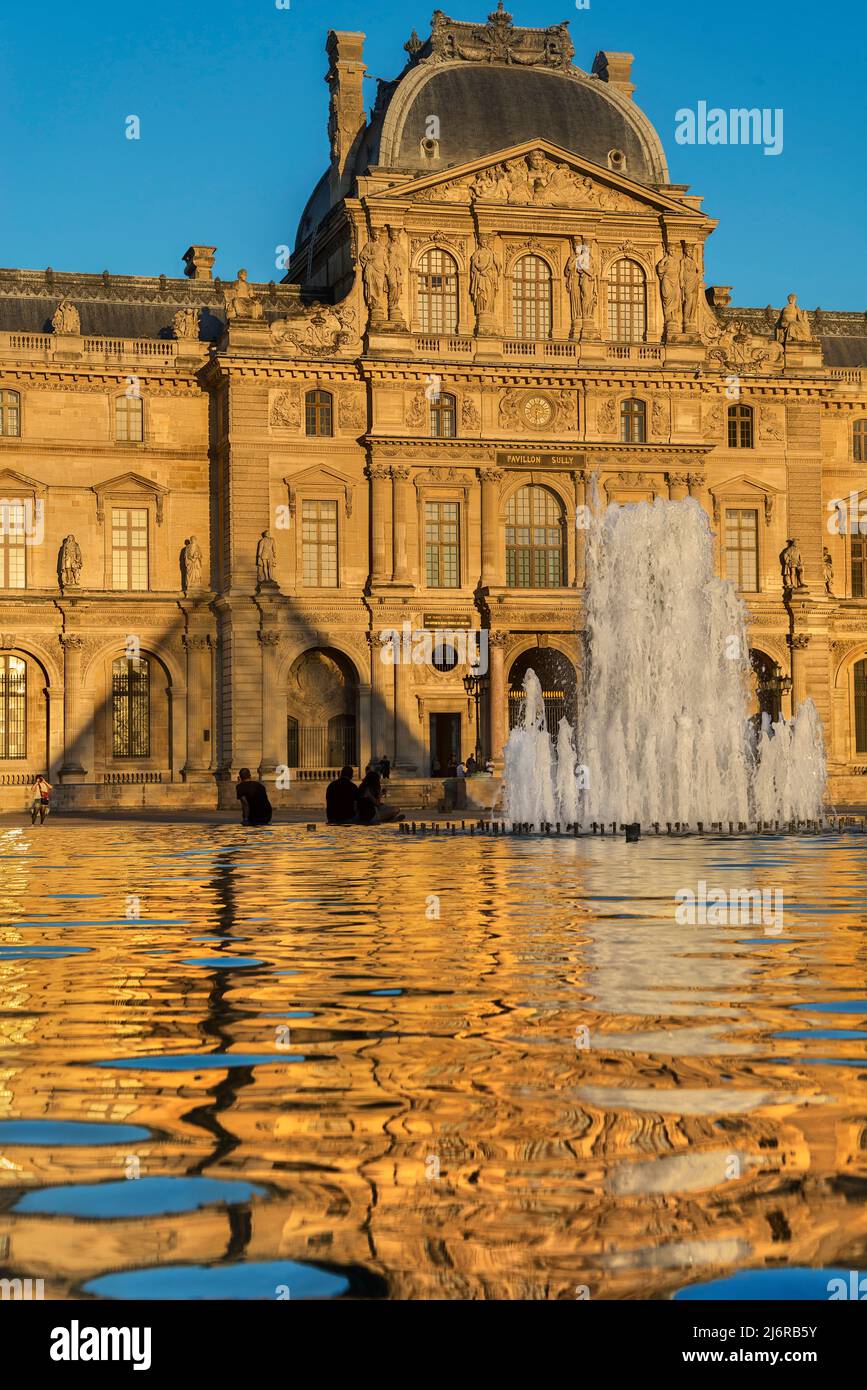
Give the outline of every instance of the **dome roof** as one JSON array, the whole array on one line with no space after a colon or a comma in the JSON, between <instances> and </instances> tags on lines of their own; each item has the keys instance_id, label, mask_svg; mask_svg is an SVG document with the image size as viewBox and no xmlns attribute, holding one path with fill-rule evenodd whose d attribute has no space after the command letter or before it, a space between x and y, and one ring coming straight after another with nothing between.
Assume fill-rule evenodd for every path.
<instances>
[{"instance_id":1,"label":"dome roof","mask_svg":"<svg viewBox=\"0 0 867 1390\"><path fill-rule=\"evenodd\" d=\"M650 185L669 182L665 156L657 132L631 99L599 78L573 68L562 70L506 65L457 62L412 67L396 85L369 130L355 170L362 173L362 162L392 169L430 173L504 150L533 138L541 138L606 168L610 151L619 150L627 157L618 170L635 182ZM434 163L422 147L431 113L440 113L439 157Z\"/></svg>"}]
</instances>

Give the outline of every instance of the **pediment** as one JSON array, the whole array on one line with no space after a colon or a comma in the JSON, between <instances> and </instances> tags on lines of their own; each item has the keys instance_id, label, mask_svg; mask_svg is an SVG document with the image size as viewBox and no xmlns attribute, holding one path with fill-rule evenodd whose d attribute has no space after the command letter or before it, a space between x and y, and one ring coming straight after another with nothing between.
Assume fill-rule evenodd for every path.
<instances>
[{"instance_id":1,"label":"pediment","mask_svg":"<svg viewBox=\"0 0 867 1390\"><path fill-rule=\"evenodd\" d=\"M38 480L8 468L0 470L0 499L11 495L20 494L24 492L39 495L45 492L47 486Z\"/></svg>"},{"instance_id":2,"label":"pediment","mask_svg":"<svg viewBox=\"0 0 867 1390\"><path fill-rule=\"evenodd\" d=\"M445 203L468 206L483 205L578 209L608 212L670 212L704 221L704 214L694 208L597 165L544 140L534 140L439 173L413 177L382 192L369 194L368 202L380 205L394 202Z\"/></svg>"},{"instance_id":3,"label":"pediment","mask_svg":"<svg viewBox=\"0 0 867 1390\"><path fill-rule=\"evenodd\" d=\"M162 524L164 499L168 492L167 488L134 472L130 471L97 484L92 487L97 500L97 518L101 523L104 519L104 503L106 497L133 496L144 493L154 498L156 503L156 519L158 524Z\"/></svg>"},{"instance_id":4,"label":"pediment","mask_svg":"<svg viewBox=\"0 0 867 1390\"><path fill-rule=\"evenodd\" d=\"M352 502L355 483L351 478L325 465L314 465L297 473L284 477L283 481L288 490L290 510L294 515L298 487L321 487L338 488L344 492L345 515L349 518L352 514Z\"/></svg>"},{"instance_id":5,"label":"pediment","mask_svg":"<svg viewBox=\"0 0 867 1390\"><path fill-rule=\"evenodd\" d=\"M773 495L781 490L745 474L741 474L714 485L713 490L718 495L755 492L765 495Z\"/></svg>"}]
</instances>

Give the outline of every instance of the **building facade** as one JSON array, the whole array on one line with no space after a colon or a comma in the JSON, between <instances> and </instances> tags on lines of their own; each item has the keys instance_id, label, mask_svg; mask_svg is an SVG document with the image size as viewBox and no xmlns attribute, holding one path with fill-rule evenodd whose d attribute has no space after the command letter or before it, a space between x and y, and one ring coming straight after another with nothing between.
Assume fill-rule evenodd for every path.
<instances>
[{"instance_id":1,"label":"building facade","mask_svg":"<svg viewBox=\"0 0 867 1390\"><path fill-rule=\"evenodd\" d=\"M573 709L581 671L585 519L592 486L608 501L693 497L708 511L720 572L735 581L748 608L756 708L789 713L809 694L823 719L834 797L857 798L867 766L867 544L859 526L861 476L867 462L867 315L781 307L735 309L728 288L704 284L704 244L716 225L686 186L671 184L660 138L633 100L630 54L598 53L590 73L575 67L567 25L521 30L501 6L484 23L455 22L436 11L429 39L410 38L406 68L365 113L363 34L328 34L331 163L308 201L282 283L214 278L215 247L191 245L178 279L0 270L0 798L11 807L34 772L45 771L72 805L126 800L227 805L241 765L278 781L287 800L335 767L388 754L399 776L428 778L477 744L498 761L526 667L539 671L552 715ZM463 683L478 650L487 677L479 714Z\"/></svg>"}]
</instances>

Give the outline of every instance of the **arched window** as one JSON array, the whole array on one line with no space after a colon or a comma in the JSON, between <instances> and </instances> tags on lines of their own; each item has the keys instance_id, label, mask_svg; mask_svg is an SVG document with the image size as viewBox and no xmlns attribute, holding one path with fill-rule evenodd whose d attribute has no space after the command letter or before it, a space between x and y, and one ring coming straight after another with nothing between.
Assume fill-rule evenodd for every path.
<instances>
[{"instance_id":1,"label":"arched window","mask_svg":"<svg viewBox=\"0 0 867 1390\"><path fill-rule=\"evenodd\" d=\"M113 754L114 758L148 758L150 754L150 662L145 658L130 659L124 657L114 660L112 667L112 706Z\"/></svg>"},{"instance_id":2,"label":"arched window","mask_svg":"<svg viewBox=\"0 0 867 1390\"><path fill-rule=\"evenodd\" d=\"M728 448L753 448L753 407L741 404L728 406L727 418L728 422Z\"/></svg>"},{"instance_id":3,"label":"arched window","mask_svg":"<svg viewBox=\"0 0 867 1390\"><path fill-rule=\"evenodd\" d=\"M858 461L863 461L867 462L867 419L859 419L854 422L853 429L853 458Z\"/></svg>"},{"instance_id":4,"label":"arched window","mask_svg":"<svg viewBox=\"0 0 867 1390\"><path fill-rule=\"evenodd\" d=\"M453 334L457 332L458 316L458 266L452 256L440 249L431 249L424 253L418 264L416 275L418 314L421 332L425 334Z\"/></svg>"},{"instance_id":5,"label":"arched window","mask_svg":"<svg viewBox=\"0 0 867 1390\"><path fill-rule=\"evenodd\" d=\"M564 565L564 509L554 494L547 489L537 486L525 486L513 495L508 503L506 523L507 586L514 588L555 588L562 586Z\"/></svg>"},{"instance_id":6,"label":"arched window","mask_svg":"<svg viewBox=\"0 0 867 1390\"><path fill-rule=\"evenodd\" d=\"M305 401L306 435L316 437L331 437L333 433L333 398L330 392L318 389L306 392Z\"/></svg>"},{"instance_id":7,"label":"arched window","mask_svg":"<svg viewBox=\"0 0 867 1390\"><path fill-rule=\"evenodd\" d=\"M630 444L641 444L646 442L646 406L644 401L636 398L627 398L621 404L621 441Z\"/></svg>"},{"instance_id":8,"label":"arched window","mask_svg":"<svg viewBox=\"0 0 867 1390\"><path fill-rule=\"evenodd\" d=\"M26 662L18 657L6 655L0 657L0 759L25 758L27 753L26 732Z\"/></svg>"},{"instance_id":9,"label":"arched window","mask_svg":"<svg viewBox=\"0 0 867 1390\"><path fill-rule=\"evenodd\" d=\"M20 436L20 396L17 391L9 390L0 390L0 436Z\"/></svg>"},{"instance_id":10,"label":"arched window","mask_svg":"<svg viewBox=\"0 0 867 1390\"><path fill-rule=\"evenodd\" d=\"M432 396L430 402L430 414L431 438L454 438L457 432L456 427L456 403L454 395L441 392Z\"/></svg>"},{"instance_id":11,"label":"arched window","mask_svg":"<svg viewBox=\"0 0 867 1390\"><path fill-rule=\"evenodd\" d=\"M854 687L855 746L856 753L867 753L867 659L862 659L855 663L853 671Z\"/></svg>"},{"instance_id":12,"label":"arched window","mask_svg":"<svg viewBox=\"0 0 867 1390\"><path fill-rule=\"evenodd\" d=\"M552 320L552 274L547 262L538 256L530 254L517 260L512 273L513 322L514 336L518 338L546 338L550 336Z\"/></svg>"},{"instance_id":13,"label":"arched window","mask_svg":"<svg viewBox=\"0 0 867 1390\"><path fill-rule=\"evenodd\" d=\"M123 394L115 399L115 437L118 442L143 442L143 404L140 396Z\"/></svg>"},{"instance_id":14,"label":"arched window","mask_svg":"<svg viewBox=\"0 0 867 1390\"><path fill-rule=\"evenodd\" d=\"M646 335L646 276L641 266L633 260L622 258L614 263L609 269L607 281L608 327L610 341L615 342L643 342Z\"/></svg>"}]
</instances>

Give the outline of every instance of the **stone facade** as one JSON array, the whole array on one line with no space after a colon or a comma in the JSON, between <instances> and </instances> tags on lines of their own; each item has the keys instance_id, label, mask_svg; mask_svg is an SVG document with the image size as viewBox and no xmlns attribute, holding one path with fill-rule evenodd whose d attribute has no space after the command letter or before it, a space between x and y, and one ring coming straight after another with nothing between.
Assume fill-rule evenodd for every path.
<instances>
[{"instance_id":1,"label":"stone facade","mask_svg":"<svg viewBox=\"0 0 867 1390\"><path fill-rule=\"evenodd\" d=\"M824 721L835 796L858 796L867 754L867 566L859 533L829 526L837 498L857 513L867 440L867 316L797 308L735 309L725 288L704 286L704 243L716 225L686 188L669 183L660 141L632 100L629 55L599 54L590 75L573 66L568 29L516 30L500 11L483 26L455 25L438 12L430 40L410 39L406 72L381 90L369 123L361 101L363 35L329 35L331 165L307 207L283 284L212 279L215 247L189 247L183 279L0 270L0 498L4 499L0 590L0 796L17 805L23 783L41 769L81 805L158 796L168 804L215 804L244 765L297 782L321 778L330 767L388 753L400 774L429 776L436 759L475 746L475 706L462 685L472 653L460 636L482 630L489 672L478 738L497 761L508 730L510 692L528 663L541 667L567 710L580 677L584 538L581 522L593 486L610 502L693 496L709 514L721 573L737 573L748 610L760 705L789 712L810 694ZM459 110L418 123L437 84L478 82L495 97L517 82L560 83L557 110L582 114L587 143L576 149L505 126L500 139L453 129ZM396 659L387 633L447 632L457 662ZM789 580L780 557L791 539Z\"/></svg>"}]
</instances>

